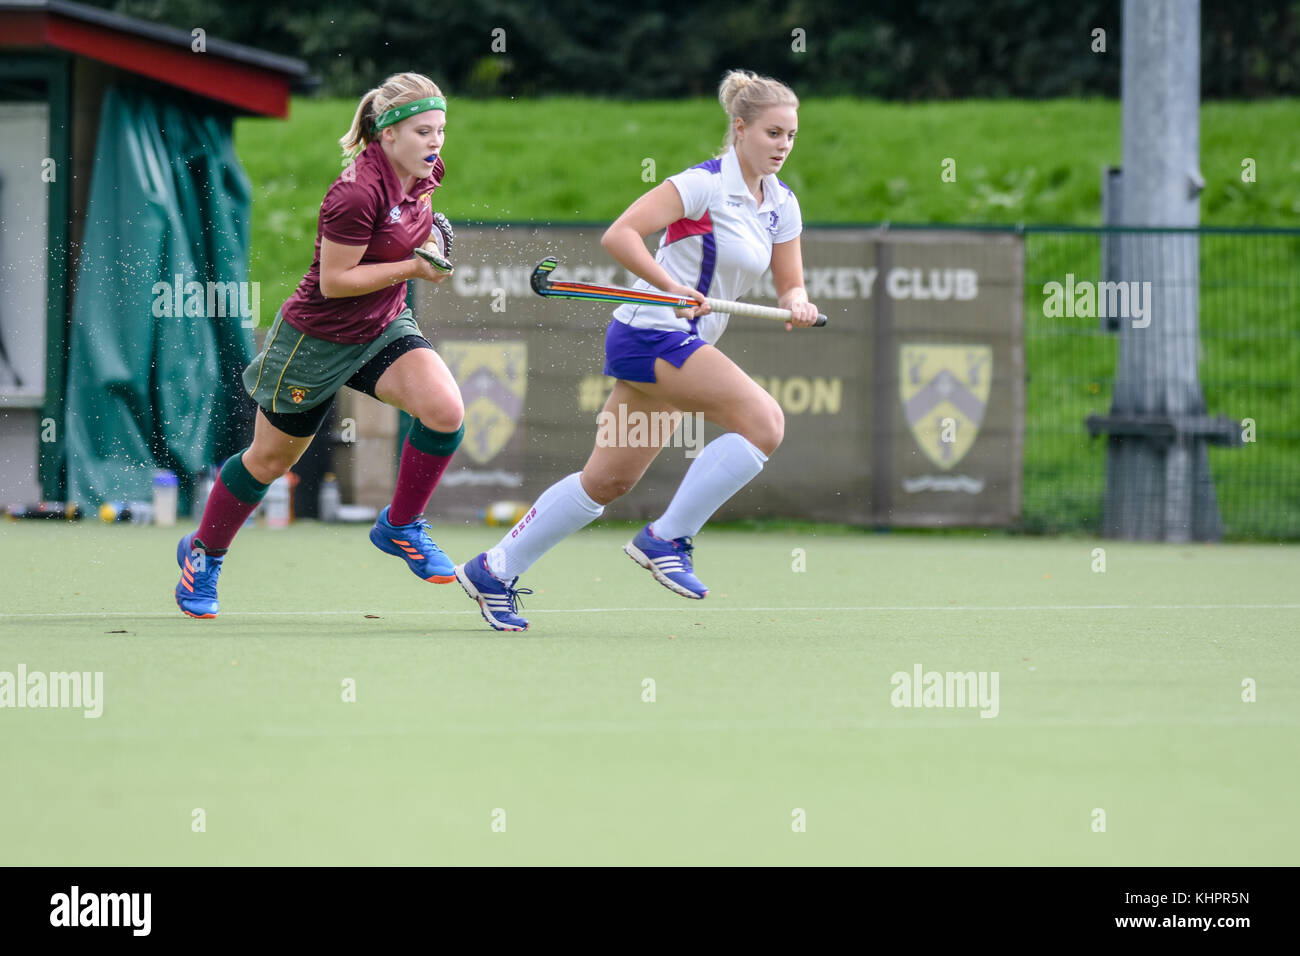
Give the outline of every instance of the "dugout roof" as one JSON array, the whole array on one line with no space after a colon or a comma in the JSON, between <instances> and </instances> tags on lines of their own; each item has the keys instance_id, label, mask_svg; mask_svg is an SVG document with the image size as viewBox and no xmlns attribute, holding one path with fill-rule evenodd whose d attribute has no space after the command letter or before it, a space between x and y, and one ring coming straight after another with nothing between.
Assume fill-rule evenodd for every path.
<instances>
[{"instance_id":1,"label":"dugout roof","mask_svg":"<svg viewBox=\"0 0 1300 956\"><path fill-rule=\"evenodd\" d=\"M204 36L205 52L197 53L191 49L195 38L187 31L141 20L66 0L0 0L0 50L57 50L112 66L229 106L238 114L287 117L290 92L306 92L318 85L303 61Z\"/></svg>"}]
</instances>

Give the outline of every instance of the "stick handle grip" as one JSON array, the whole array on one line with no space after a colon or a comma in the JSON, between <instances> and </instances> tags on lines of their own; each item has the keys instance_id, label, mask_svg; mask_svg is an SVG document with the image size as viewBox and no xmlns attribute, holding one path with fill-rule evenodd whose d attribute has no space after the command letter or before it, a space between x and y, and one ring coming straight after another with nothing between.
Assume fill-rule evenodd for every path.
<instances>
[{"instance_id":1,"label":"stick handle grip","mask_svg":"<svg viewBox=\"0 0 1300 956\"><path fill-rule=\"evenodd\" d=\"M790 321L792 314L789 310L742 302L707 298L705 300L713 311L723 312L734 315L758 318L764 318L779 321ZM813 327L824 327L827 323L827 316L819 313L818 317ZM696 304L693 300L685 299L682 306L688 308Z\"/></svg>"},{"instance_id":2,"label":"stick handle grip","mask_svg":"<svg viewBox=\"0 0 1300 956\"><path fill-rule=\"evenodd\" d=\"M448 260L430 250L420 247L413 250L416 255L432 264L439 271L445 273L450 273L453 269L452 263Z\"/></svg>"}]
</instances>

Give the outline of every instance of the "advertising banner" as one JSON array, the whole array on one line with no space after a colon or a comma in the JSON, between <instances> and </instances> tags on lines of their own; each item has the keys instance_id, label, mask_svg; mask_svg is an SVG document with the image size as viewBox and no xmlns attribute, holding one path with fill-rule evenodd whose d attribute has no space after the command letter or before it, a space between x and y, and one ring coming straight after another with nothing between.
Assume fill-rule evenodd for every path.
<instances>
[{"instance_id":1,"label":"advertising banner","mask_svg":"<svg viewBox=\"0 0 1300 956\"><path fill-rule=\"evenodd\" d=\"M786 331L779 321L733 317L717 346L778 400L785 414L785 439L759 476L723 507L715 518L778 517L886 526L1000 525L1013 523L1019 516L1024 396L1023 317L1023 244L1018 236L950 231L896 231L809 227L801 237L809 298L830 318L827 328ZM435 510L449 516L473 517L497 500L531 501L552 482L583 468L603 426L637 441L637 427L660 428L664 423L600 415L614 381L602 373L604 336L613 305L536 297L529 281L536 263L549 254L560 260L553 278L623 286L634 279L600 249L598 228L502 226L457 229L454 276L437 286L418 283L417 319L460 383L466 410L466 438L436 495ZM636 487L605 510L608 517L648 519L662 512L690 462L721 429L687 415ZM746 299L776 305L769 274Z\"/></svg>"}]
</instances>

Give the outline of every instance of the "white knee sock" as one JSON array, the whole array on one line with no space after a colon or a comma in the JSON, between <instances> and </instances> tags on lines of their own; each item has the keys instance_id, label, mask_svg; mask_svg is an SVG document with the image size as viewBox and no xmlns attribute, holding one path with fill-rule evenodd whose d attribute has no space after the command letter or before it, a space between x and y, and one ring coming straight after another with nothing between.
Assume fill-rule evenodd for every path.
<instances>
[{"instance_id":1,"label":"white knee sock","mask_svg":"<svg viewBox=\"0 0 1300 956\"><path fill-rule=\"evenodd\" d=\"M580 473L574 473L556 483L542 493L526 516L503 537L496 547L486 553L489 571L498 578L507 582L524 573L551 547L597 518L603 513L604 507L590 498L581 485Z\"/></svg>"},{"instance_id":2,"label":"white knee sock","mask_svg":"<svg viewBox=\"0 0 1300 956\"><path fill-rule=\"evenodd\" d=\"M759 474L768 457L739 433L726 433L709 443L691 465L664 515L652 523L651 532L663 540L695 535L721 505Z\"/></svg>"}]
</instances>

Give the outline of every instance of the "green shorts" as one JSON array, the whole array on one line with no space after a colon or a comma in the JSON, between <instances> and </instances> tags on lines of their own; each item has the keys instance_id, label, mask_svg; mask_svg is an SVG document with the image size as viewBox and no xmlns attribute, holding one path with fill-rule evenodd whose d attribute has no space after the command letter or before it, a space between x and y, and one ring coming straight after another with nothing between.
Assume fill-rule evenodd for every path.
<instances>
[{"instance_id":1,"label":"green shorts","mask_svg":"<svg viewBox=\"0 0 1300 956\"><path fill-rule=\"evenodd\" d=\"M286 323L278 311L268 334L263 351L248 365L243 374L244 388L258 405L271 412L288 413L306 411L329 399L357 372L389 344L408 335L423 336L408 307L402 311L373 341L353 344L329 342L303 333Z\"/></svg>"}]
</instances>

